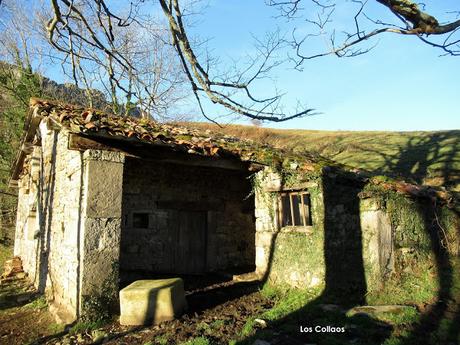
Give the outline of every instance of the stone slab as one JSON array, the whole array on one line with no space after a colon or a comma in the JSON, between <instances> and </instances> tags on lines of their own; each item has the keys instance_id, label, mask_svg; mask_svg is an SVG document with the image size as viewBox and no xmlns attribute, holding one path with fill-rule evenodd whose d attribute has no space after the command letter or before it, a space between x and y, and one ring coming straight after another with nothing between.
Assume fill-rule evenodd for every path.
<instances>
[{"instance_id":1,"label":"stone slab","mask_svg":"<svg viewBox=\"0 0 460 345\"><path fill-rule=\"evenodd\" d=\"M120 291L120 324L125 325L145 325L158 324L164 321L171 320L181 315L187 307L183 282L181 278L169 278L171 279L148 280L138 280Z\"/></svg>"}]
</instances>

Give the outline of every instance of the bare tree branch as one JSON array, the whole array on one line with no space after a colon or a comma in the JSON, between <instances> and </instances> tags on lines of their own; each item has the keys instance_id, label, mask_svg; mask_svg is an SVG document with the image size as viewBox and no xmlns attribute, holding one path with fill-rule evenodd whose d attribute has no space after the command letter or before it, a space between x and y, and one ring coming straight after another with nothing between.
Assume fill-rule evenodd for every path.
<instances>
[{"instance_id":1,"label":"bare tree branch","mask_svg":"<svg viewBox=\"0 0 460 345\"><path fill-rule=\"evenodd\" d=\"M269 0L266 4L279 8L281 15L289 20L300 17L300 12L304 10L300 5L310 3L309 13L317 7L316 16L304 18L306 22L311 24L319 30L316 34L312 31L300 37L295 27L292 32L292 39L288 43L295 49L296 56L292 59L295 63L295 68L299 69L304 61L330 55L335 55L339 57L352 57L366 53L375 47L375 43L368 46L360 47L365 41L385 33L415 36L425 43L442 50L445 55L460 56L460 47L457 33L460 26L458 11L449 12L457 15L457 19L441 25L439 20L425 11L425 6L409 0L382 0L370 1L352 0L351 3L357 5L353 17L354 27L353 31L343 31L343 39L339 40L334 28L329 34L330 49L311 54L305 52L309 50L307 44L311 39L328 35L326 27L333 24L333 14L337 4L330 0L287 0L283 1ZM365 11L370 2L379 3L392 12L401 24L387 23L379 19L373 20ZM444 40L438 39L434 40L427 38L430 36L445 36ZM370 28L369 22L378 27Z\"/></svg>"},{"instance_id":2,"label":"bare tree branch","mask_svg":"<svg viewBox=\"0 0 460 345\"><path fill-rule=\"evenodd\" d=\"M252 96L249 87L250 83L256 79L264 72L270 69L266 67L266 63L276 47L268 51L266 57L254 75L244 83L232 83L215 81L210 78L206 70L198 60L195 53L191 47L182 19L181 11L178 0L172 0L169 5L163 0L159 0L164 13L168 19L173 40L173 43L177 50L187 76L192 86L193 92L200 105L203 115L205 115L201 105L199 92L203 93L214 103L219 104L236 113L253 119L279 122L307 115L311 115L314 109L304 109L291 115L286 115L277 111L266 111L266 108L272 105L282 97L278 94L268 99L260 100ZM230 89L240 89L244 91L248 97L256 103L261 103L261 106L257 108L244 106L242 103L232 98L230 94L223 93ZM215 87L220 87L224 89L224 92L215 89Z\"/></svg>"},{"instance_id":3,"label":"bare tree branch","mask_svg":"<svg viewBox=\"0 0 460 345\"><path fill-rule=\"evenodd\" d=\"M313 109L306 107L287 115L282 109L282 92L260 98L254 94L255 85L262 79L267 78L272 70L288 60L294 61L294 68L301 69L305 61L329 55L340 57L353 57L367 53L377 45L375 38L384 34L395 34L415 37L426 44L441 49L444 55L460 55L460 26L459 11L450 11L450 17L455 19L444 22L428 12L425 5L409 0L354 0L344 3L331 0L265 0L266 4L279 9L280 15L295 25L290 38L278 32L267 36L264 42L256 40L256 54L243 69L238 68L225 72L220 71L216 60L207 52L202 54L199 47L190 39L179 0L157 0L168 23L171 41L197 104L203 115L208 118L203 102L205 98L237 115L242 115L252 119L278 122L313 114ZM69 60L75 75L83 73L76 64L88 59L101 68L105 68L113 104L118 97L117 91L121 91L126 97L126 104L130 104L134 98L139 103L157 106L161 92L149 95L156 87L148 88L144 72L137 71L139 62L125 49L126 43L120 43L121 31L137 25L146 26L141 18L139 9L144 0L131 1L127 15L115 14L106 0L81 0L77 3L72 0L50 0L53 16L47 23L48 36L53 47L62 53L70 56ZM351 6L352 12L348 26L341 30L337 27L334 19L338 6ZM366 12L371 5L393 14L392 19L373 19ZM326 50L317 52L311 51L310 41L319 39L326 40ZM294 55L288 54L281 58L278 53L288 47L293 48ZM299 21L314 28L306 33L304 28L296 25ZM76 41L82 42L75 50Z\"/></svg>"}]
</instances>

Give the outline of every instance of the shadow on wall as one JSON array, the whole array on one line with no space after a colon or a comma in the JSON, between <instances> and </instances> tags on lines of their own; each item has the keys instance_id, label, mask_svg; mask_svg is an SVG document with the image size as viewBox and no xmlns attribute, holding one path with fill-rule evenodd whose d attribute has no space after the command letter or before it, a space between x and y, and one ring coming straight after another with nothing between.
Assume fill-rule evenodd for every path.
<instances>
[{"instance_id":1,"label":"shadow on wall","mask_svg":"<svg viewBox=\"0 0 460 345\"><path fill-rule=\"evenodd\" d=\"M433 254L437 272L438 291L435 302L428 307L421 317L418 323L409 336L407 336L401 344L454 344L460 340L460 289L459 258L455 254L449 253L449 243L447 239L447 234L439 220L437 205L427 201L418 205L418 213L422 216L425 227L430 240L431 252ZM457 236L460 236L460 225L457 221Z\"/></svg>"},{"instance_id":2,"label":"shadow on wall","mask_svg":"<svg viewBox=\"0 0 460 345\"><path fill-rule=\"evenodd\" d=\"M44 292L47 284L48 274L49 269L48 265L49 261L49 254L51 238L51 231L53 215L53 208L56 179L56 160L57 152L58 132L53 131L52 137L53 139L51 153L49 160L50 164L49 171L49 176L46 176L46 165L45 167L46 158L41 149L40 166L40 172L38 194L37 200L38 204L37 210L39 219L39 241L37 246L36 259L36 271L38 275L38 285L37 287L39 292Z\"/></svg>"},{"instance_id":3,"label":"shadow on wall","mask_svg":"<svg viewBox=\"0 0 460 345\"><path fill-rule=\"evenodd\" d=\"M325 287L321 295L312 300L305 300L305 304L291 313L273 321L273 328L286 343L297 344L302 344L306 342L323 343L346 343L351 340L365 340L375 344L380 343L391 334L391 327L381 322L375 322L368 317L361 315L346 317L339 309L327 312L321 309L326 304L336 304L342 307L351 307L358 305L365 304L366 284L362 254L362 235L360 219L358 194L362 191L364 184L345 177L336 176L330 177L326 174L323 178L324 222ZM350 330L344 333L305 333L300 329L319 326L343 327L347 324L360 324L364 327ZM263 279L263 284L267 281L273 266L275 246L278 234L276 232L272 239L269 255L268 267ZM259 330L251 337L241 340L238 344L251 344L257 339L268 337L265 330ZM331 325L331 314L335 323Z\"/></svg>"},{"instance_id":4,"label":"shadow on wall","mask_svg":"<svg viewBox=\"0 0 460 345\"><path fill-rule=\"evenodd\" d=\"M367 291L363 258L362 230L360 222L359 201L358 195L365 185L329 172L323 178L324 205L325 209L324 240L324 251L326 271L325 288L321 295L312 300L305 299L305 304L299 308L270 322L271 334L265 329L258 329L253 336L240 340L237 344L242 345L253 344L257 339L272 338L273 332L277 332L276 339L283 338L286 343L295 344L313 343L318 344L383 344L392 334L393 326L364 314L347 315L342 311L354 306L366 304L366 295ZM447 344L451 344L447 340L456 340L460 335L460 327L459 304L453 306L457 310L449 311L448 302L452 298L453 280L453 270L448 251L442 244L443 228L437 220L434 206L428 201L420 206L418 211L423 218L431 246L430 250L437 267L439 290L436 302L422 313L419 322L405 334L398 337L399 344L440 344L439 339L430 343L430 335L443 327L449 326L448 331L443 333ZM330 333L302 332L301 328L316 326L346 327L345 333ZM277 233L271 243L268 267L263 283L267 281L272 266ZM454 316L454 320L445 321L448 312ZM330 306L331 302L341 307Z\"/></svg>"}]
</instances>

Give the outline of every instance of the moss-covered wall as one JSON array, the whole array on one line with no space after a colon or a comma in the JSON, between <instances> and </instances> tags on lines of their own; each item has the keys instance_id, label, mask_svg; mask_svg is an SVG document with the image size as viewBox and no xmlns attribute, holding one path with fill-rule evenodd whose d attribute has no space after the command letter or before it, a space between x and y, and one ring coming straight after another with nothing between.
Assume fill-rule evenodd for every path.
<instances>
[{"instance_id":1,"label":"moss-covered wall","mask_svg":"<svg viewBox=\"0 0 460 345\"><path fill-rule=\"evenodd\" d=\"M288 284L295 287L304 288L318 287L323 284L325 271L323 250L324 236L324 213L322 185L313 180L308 184L303 184L303 189L310 193L311 205L312 226L304 227L280 227L277 215L278 211L278 191L283 187L285 191L302 184L298 181L291 180L287 184L284 178L270 169L257 173L253 184L256 198L256 264L258 273L263 275L265 279L277 284Z\"/></svg>"},{"instance_id":2,"label":"moss-covered wall","mask_svg":"<svg viewBox=\"0 0 460 345\"><path fill-rule=\"evenodd\" d=\"M277 235L274 249L269 278L272 282L283 284L287 283L293 287L308 288L321 286L324 280L324 259L322 247L323 237L323 232L319 231L313 231L307 234L296 232L282 232Z\"/></svg>"},{"instance_id":3,"label":"moss-covered wall","mask_svg":"<svg viewBox=\"0 0 460 345\"><path fill-rule=\"evenodd\" d=\"M449 292L454 282L453 261L458 260L460 231L460 220L455 211L441 205L434 199L420 199L410 198L395 192L384 192L373 189L375 199L380 206L380 211L386 214L391 224L392 234L392 258L393 266L383 282L372 280L368 287L368 303L419 303L429 301Z\"/></svg>"},{"instance_id":4,"label":"moss-covered wall","mask_svg":"<svg viewBox=\"0 0 460 345\"><path fill-rule=\"evenodd\" d=\"M426 301L439 295L440 291L448 290L452 284L451 259L459 256L460 219L457 213L433 199L413 197L372 184L368 181L337 174L324 173L321 177L312 175L301 178L292 174L280 174L268 169L256 175L254 186L256 197L256 259L257 271L274 284L288 284L299 288L325 287L324 293L336 299L346 298L348 302L365 303L404 303ZM313 226L280 228L276 217L279 191L302 188L311 192Z\"/></svg>"}]
</instances>

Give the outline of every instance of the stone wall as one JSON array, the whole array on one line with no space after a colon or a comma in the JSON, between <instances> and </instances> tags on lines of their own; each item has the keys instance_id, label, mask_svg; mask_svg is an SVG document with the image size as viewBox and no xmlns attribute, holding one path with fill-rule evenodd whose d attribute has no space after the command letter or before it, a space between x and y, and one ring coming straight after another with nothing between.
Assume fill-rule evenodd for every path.
<instances>
[{"instance_id":1,"label":"stone wall","mask_svg":"<svg viewBox=\"0 0 460 345\"><path fill-rule=\"evenodd\" d=\"M32 154L28 156L27 163L29 167L29 172L21 176L18 182L18 204L16 222L16 227L14 249L14 255L21 256L24 269L29 275L34 282L37 277L37 263L39 236L39 219L37 211L38 203L38 193L40 174L40 147L34 147Z\"/></svg>"},{"instance_id":2,"label":"stone wall","mask_svg":"<svg viewBox=\"0 0 460 345\"><path fill-rule=\"evenodd\" d=\"M395 263L393 229L390 218L383 206L383 201L379 198L370 198L360 200L360 218L363 241L363 251L367 289L379 288L383 286L384 280L388 278L395 269Z\"/></svg>"},{"instance_id":3,"label":"stone wall","mask_svg":"<svg viewBox=\"0 0 460 345\"><path fill-rule=\"evenodd\" d=\"M206 272L254 265L254 200L249 195L251 190L250 183L245 174L236 171L150 162L142 160L129 159L124 169L124 155L115 152L91 150L84 152L68 150L69 132L42 121L40 125L41 145L36 146L28 158L20 182L15 253L23 258L24 267L40 291L45 291L54 311L62 321L70 322L76 318L104 312L105 307L116 308L120 266L120 247L124 255L121 270L145 270L158 273L167 271L164 260L164 253L172 245L166 241L171 222L180 210L205 213L206 237ZM132 226L132 214L141 211L147 211L152 220L148 229L137 229Z\"/></svg>"},{"instance_id":4,"label":"stone wall","mask_svg":"<svg viewBox=\"0 0 460 345\"><path fill-rule=\"evenodd\" d=\"M118 269L121 221L121 210L123 167L124 156L119 153L89 150L84 153L68 149L69 132L63 129L57 128L48 122L43 121L39 126L41 139L40 145L35 146L31 155L27 158L23 174L20 179L19 198L15 245L15 254L22 258L25 270L40 291L45 292L50 302L52 311L64 322L70 322L83 315L88 314L95 305L100 304L100 296L106 294L112 301L116 301L118 294Z\"/></svg>"},{"instance_id":5,"label":"stone wall","mask_svg":"<svg viewBox=\"0 0 460 345\"><path fill-rule=\"evenodd\" d=\"M255 265L257 273L267 280L302 288L324 288L325 293L342 294L350 302L364 303L364 297L399 289L410 291L415 276L424 275L423 296L434 296L438 288L448 290L449 279L439 279L439 286L432 284L433 276L449 273L449 256L459 256L459 217L454 212L429 200L413 200L393 192L378 190L354 179L331 174L298 183L283 181L280 175L268 168L257 173L251 182L248 173L235 170L169 163L125 157L122 153L94 150L84 152L68 150L69 133L43 121L39 126L41 141L26 158L24 171L19 181L19 199L14 254L22 257L24 267L40 291L45 291L62 320L69 322L80 316L101 313L103 308L116 306L119 280L133 279L126 272L161 273L203 273L241 268L251 269ZM279 191L304 190L310 193L312 225L282 227L278 215ZM188 264L203 259L194 266Z\"/></svg>"},{"instance_id":6,"label":"stone wall","mask_svg":"<svg viewBox=\"0 0 460 345\"><path fill-rule=\"evenodd\" d=\"M303 288L319 288L334 301L352 303L365 303L367 299L378 302L381 295L397 303L406 303L408 296L424 296L425 300L436 297L439 290L449 290L451 259L459 256L460 240L459 236L460 222L458 215L447 207L438 205L431 199L412 199L392 191L383 190L346 176L325 174L321 177L313 177L309 184L304 183L286 185L280 176L267 168L256 175L256 257L257 273L273 283ZM290 190L304 189L310 191L313 221L312 227L281 227L277 219L279 191Z\"/></svg>"},{"instance_id":7,"label":"stone wall","mask_svg":"<svg viewBox=\"0 0 460 345\"><path fill-rule=\"evenodd\" d=\"M68 133L64 131L58 131L45 122L40 123L41 146L35 147L31 156L30 172L22 176L20 182L20 190L15 248L15 255L19 255L23 260L25 269L40 291L46 291L48 297L63 320L73 320L77 315L77 306L79 302L79 255L79 234L81 223L81 208L82 158L80 152L68 150Z\"/></svg>"},{"instance_id":8,"label":"stone wall","mask_svg":"<svg viewBox=\"0 0 460 345\"><path fill-rule=\"evenodd\" d=\"M84 168L82 210L82 229L80 233L80 241L81 245L80 256L81 267L80 272L80 316L85 320L104 319L118 309L119 271L121 226L123 183L123 177L124 153L96 150L86 150L83 155Z\"/></svg>"},{"instance_id":9,"label":"stone wall","mask_svg":"<svg viewBox=\"0 0 460 345\"><path fill-rule=\"evenodd\" d=\"M374 272L370 271L369 277L379 268L381 279L369 281L368 286L368 297L372 300L379 301L380 296L390 296L394 303L408 303L408 297L412 301L423 302L437 298L442 300L447 299L452 287L454 264L459 259L460 237L460 219L458 214L453 210L438 204L434 199L411 199L397 193L387 193L362 200L363 206L363 215L369 214L370 207L374 215L374 233L378 233L378 255L374 255L373 260L378 263ZM377 239L375 235L369 237L370 247L376 246Z\"/></svg>"},{"instance_id":10,"label":"stone wall","mask_svg":"<svg viewBox=\"0 0 460 345\"><path fill-rule=\"evenodd\" d=\"M121 252L121 272L138 271L157 273L173 273L181 267L180 263L174 262L179 240L174 233L180 217L188 217L200 222L200 217L205 220L206 233L203 239L188 239L199 247L199 242L205 240L204 253L197 254L205 256L205 272L219 271L237 267L253 266L255 257L254 240L255 233L254 224L254 199L250 196L251 186L246 173L224 169L173 164L135 159L127 159L124 172L123 201L123 226ZM132 218L139 213L148 218L147 228L137 227ZM197 229L197 236L202 236ZM195 223L195 228L201 226ZM194 260L193 256L187 260ZM188 269L182 265L182 269Z\"/></svg>"},{"instance_id":11,"label":"stone wall","mask_svg":"<svg viewBox=\"0 0 460 345\"><path fill-rule=\"evenodd\" d=\"M321 190L321 186L314 182L303 188L310 193L312 220L312 226L302 227L281 227L278 220L279 196L278 190L283 190L283 184L280 176L267 168L257 174L255 178L256 230L256 272L265 279L277 284L287 284L294 287L305 288L317 287L323 284L325 275L324 266L323 244L324 240L323 221L323 204Z\"/></svg>"}]
</instances>

